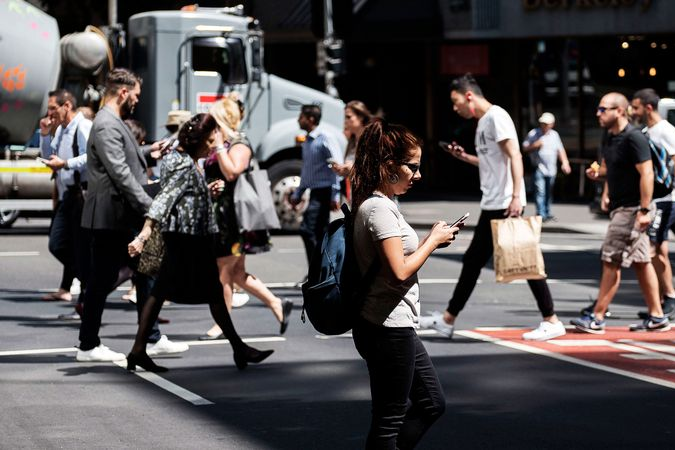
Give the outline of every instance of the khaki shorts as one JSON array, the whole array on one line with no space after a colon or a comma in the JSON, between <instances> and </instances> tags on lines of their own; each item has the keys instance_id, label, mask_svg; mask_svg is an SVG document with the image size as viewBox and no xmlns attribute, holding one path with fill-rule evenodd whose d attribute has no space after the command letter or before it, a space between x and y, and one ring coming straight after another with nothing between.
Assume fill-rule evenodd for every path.
<instances>
[{"instance_id":1,"label":"khaki shorts","mask_svg":"<svg viewBox=\"0 0 675 450\"><path fill-rule=\"evenodd\" d=\"M629 267L634 263L647 263L651 261L650 254L650 245L648 236L646 232L641 232L634 228L638 207L619 207L610 213L610 223L601 250L601 260L608 263Z\"/></svg>"}]
</instances>

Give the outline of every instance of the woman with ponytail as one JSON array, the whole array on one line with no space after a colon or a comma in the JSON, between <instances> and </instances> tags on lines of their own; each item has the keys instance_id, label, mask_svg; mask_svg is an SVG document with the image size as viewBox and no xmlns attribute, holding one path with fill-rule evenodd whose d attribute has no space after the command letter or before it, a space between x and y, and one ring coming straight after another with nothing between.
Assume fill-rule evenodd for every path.
<instances>
[{"instance_id":1,"label":"woman with ponytail","mask_svg":"<svg viewBox=\"0 0 675 450\"><path fill-rule=\"evenodd\" d=\"M364 299L363 308L352 332L356 348L366 362L369 371L372 402L372 421L366 444L366 449L413 449L428 429L444 413L445 401L442 389L431 360L416 333L420 314L419 287L417 273L427 259L436 248L450 245L459 229L441 221L434 224L428 235L420 243L414 230L405 220L392 197L405 194L412 185L420 179L421 141L403 126L390 124L380 119L374 119L365 129L358 142L355 161L351 174L353 191L354 225L354 243L359 270L364 275L376 260L381 267Z\"/></svg>"}]
</instances>

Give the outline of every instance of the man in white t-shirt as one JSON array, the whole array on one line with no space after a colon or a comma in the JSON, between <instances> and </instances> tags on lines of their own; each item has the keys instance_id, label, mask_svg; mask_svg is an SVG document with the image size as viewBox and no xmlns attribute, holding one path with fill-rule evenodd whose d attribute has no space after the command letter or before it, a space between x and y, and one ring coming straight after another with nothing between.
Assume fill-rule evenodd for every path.
<instances>
[{"instance_id":1,"label":"man in white t-shirt","mask_svg":"<svg viewBox=\"0 0 675 450\"><path fill-rule=\"evenodd\" d=\"M453 81L451 85L451 97L454 111L466 119L478 119L475 137L476 156L466 153L462 147L453 142L446 150L460 160L479 167L481 195L481 214L475 229L472 241L463 258L463 268L448 307L443 314L420 320L421 326L428 325L451 337L455 321L468 300L476 284L481 271L493 255L493 244L490 220L521 216L526 202L523 178L523 167L518 138L514 124L508 113L500 107L492 104L484 97L480 88L473 77L467 74ZM548 340L565 334L565 328L556 316L550 291L544 278L543 280L527 280L543 318L538 328L523 335L526 340Z\"/></svg>"},{"instance_id":2,"label":"man in white t-shirt","mask_svg":"<svg viewBox=\"0 0 675 450\"><path fill-rule=\"evenodd\" d=\"M662 308L665 315L672 319L675 315L675 291L672 280L672 268L669 260L668 239L668 231L675 222L675 192L664 197L653 200L656 207L654 219L648 230L651 246L652 263L656 271L663 303ZM633 117L646 126L646 132L657 148L665 148L669 155L675 160L675 126L662 118L658 112L659 95L652 89L642 89L635 93L631 102ZM642 312L638 315L644 319L648 313Z\"/></svg>"},{"instance_id":3,"label":"man in white t-shirt","mask_svg":"<svg viewBox=\"0 0 675 450\"><path fill-rule=\"evenodd\" d=\"M565 149L558 133L553 129L555 124L555 116L549 112L544 112L539 119L539 127L532 129L522 143L523 151L530 154L536 168L534 175L536 214L541 216L544 222L556 219L551 213L551 207L553 195L553 190L557 173L557 162L560 158L562 172L567 175L571 170Z\"/></svg>"}]
</instances>

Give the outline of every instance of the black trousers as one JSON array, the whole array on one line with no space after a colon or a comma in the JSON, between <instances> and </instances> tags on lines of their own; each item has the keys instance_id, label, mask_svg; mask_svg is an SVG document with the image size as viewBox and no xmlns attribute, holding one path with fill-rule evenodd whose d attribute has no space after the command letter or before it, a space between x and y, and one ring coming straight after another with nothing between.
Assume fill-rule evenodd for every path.
<instances>
[{"instance_id":1,"label":"black trousers","mask_svg":"<svg viewBox=\"0 0 675 450\"><path fill-rule=\"evenodd\" d=\"M312 189L310 195L309 204L303 215L303 221L299 230L305 247L308 264L310 262L316 246L323 238L330 220L330 215L332 190L329 186L328 188L322 188Z\"/></svg>"},{"instance_id":2,"label":"black trousers","mask_svg":"<svg viewBox=\"0 0 675 450\"><path fill-rule=\"evenodd\" d=\"M445 412L445 397L437 375L430 358L413 328L390 328L374 325L362 319L357 322L353 330L353 338L358 352L366 361L369 373L372 402L372 420L366 444L366 449L413 449L429 428Z\"/></svg>"},{"instance_id":3,"label":"black trousers","mask_svg":"<svg viewBox=\"0 0 675 450\"><path fill-rule=\"evenodd\" d=\"M458 315L465 306L476 284L482 269L493 255L493 244L490 220L495 219L504 219L505 210L482 210L472 241L463 258L463 264L460 276L452 297L447 308L448 312L454 316ZM543 317L548 317L554 314L554 307L552 298L546 279L540 280L528 280L528 284L537 302L538 307Z\"/></svg>"},{"instance_id":4,"label":"black trousers","mask_svg":"<svg viewBox=\"0 0 675 450\"><path fill-rule=\"evenodd\" d=\"M62 200L57 204L50 228L48 248L50 252L63 266L60 288L68 292L75 277L83 281L86 277L83 273L87 268L87 255L89 244L87 237L88 233L80 227L83 203L82 191L78 188L72 188L65 191Z\"/></svg>"},{"instance_id":5,"label":"black trousers","mask_svg":"<svg viewBox=\"0 0 675 450\"><path fill-rule=\"evenodd\" d=\"M81 350L90 350L100 345L99 333L103 311L107 297L112 290L116 287L120 270L125 266L135 267L134 263L129 256L127 248L129 242L133 239L134 235L131 231L91 230L91 241L90 268L79 335L80 345ZM134 280L139 284L137 292L138 296L137 309L140 314L149 293L148 279L137 273ZM158 340L160 335L158 327L155 322L152 333L152 340Z\"/></svg>"}]
</instances>

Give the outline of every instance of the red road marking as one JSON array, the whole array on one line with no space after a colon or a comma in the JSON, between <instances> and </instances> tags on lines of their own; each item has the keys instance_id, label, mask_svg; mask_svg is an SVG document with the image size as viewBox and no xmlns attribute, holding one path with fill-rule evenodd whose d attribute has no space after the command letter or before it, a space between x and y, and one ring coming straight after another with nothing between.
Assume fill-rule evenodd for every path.
<instances>
[{"instance_id":1,"label":"red road marking","mask_svg":"<svg viewBox=\"0 0 675 450\"><path fill-rule=\"evenodd\" d=\"M664 332L629 332L626 327L607 327L605 335L598 335L569 331L565 336L544 342L524 341L521 336L527 329L477 330L456 333L468 337L490 341L496 344L555 358L669 387L675 388L675 330Z\"/></svg>"}]
</instances>

